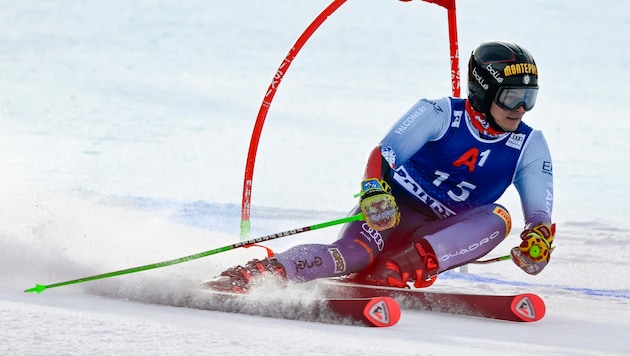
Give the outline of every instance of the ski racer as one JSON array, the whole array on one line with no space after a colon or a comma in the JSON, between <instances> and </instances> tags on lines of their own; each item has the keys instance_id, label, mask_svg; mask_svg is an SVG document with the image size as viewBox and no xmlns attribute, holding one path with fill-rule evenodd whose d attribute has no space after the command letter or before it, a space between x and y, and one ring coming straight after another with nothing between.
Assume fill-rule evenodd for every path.
<instances>
[{"instance_id":1,"label":"ski racer","mask_svg":"<svg viewBox=\"0 0 630 356\"><path fill-rule=\"evenodd\" d=\"M482 43L472 51L468 65L468 99L449 97L433 100L421 99L395 123L379 144L369 155L361 185L361 201L350 214L364 213L364 220L346 224L335 242L328 244L302 244L263 259L255 259L243 265L232 267L205 284L211 288L244 293L258 276L272 274L289 281L299 282L328 277L345 276L353 282L396 287L425 287L431 285L440 273L477 260L487 254L507 237L513 225L508 210L496 202L510 185L514 184L519 194L525 220L520 243L510 251L513 262L528 274L537 275L549 262L555 230L551 217L553 200L552 160L542 132L533 129L522 121L524 114L534 107L538 91L538 70L532 55L523 47L510 42L493 41Z\"/></svg>"}]
</instances>

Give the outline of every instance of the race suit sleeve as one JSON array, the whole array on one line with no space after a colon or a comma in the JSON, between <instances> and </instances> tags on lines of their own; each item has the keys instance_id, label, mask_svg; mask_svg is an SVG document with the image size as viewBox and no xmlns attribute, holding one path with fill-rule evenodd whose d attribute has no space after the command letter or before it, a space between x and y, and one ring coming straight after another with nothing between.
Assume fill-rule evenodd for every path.
<instances>
[{"instance_id":1,"label":"race suit sleeve","mask_svg":"<svg viewBox=\"0 0 630 356\"><path fill-rule=\"evenodd\" d=\"M553 205L553 185L552 162L548 146L542 132L534 130L531 134L523 153L515 174L514 184L520 196L526 225L531 224L536 224L542 222L551 223L551 216Z\"/></svg>"},{"instance_id":2,"label":"race suit sleeve","mask_svg":"<svg viewBox=\"0 0 630 356\"><path fill-rule=\"evenodd\" d=\"M382 140L380 146L382 155L393 169L403 164L419 150L426 142L437 140L445 134L450 124L451 110L450 98L443 98L434 101L430 101L426 99L421 99L395 123Z\"/></svg>"}]
</instances>

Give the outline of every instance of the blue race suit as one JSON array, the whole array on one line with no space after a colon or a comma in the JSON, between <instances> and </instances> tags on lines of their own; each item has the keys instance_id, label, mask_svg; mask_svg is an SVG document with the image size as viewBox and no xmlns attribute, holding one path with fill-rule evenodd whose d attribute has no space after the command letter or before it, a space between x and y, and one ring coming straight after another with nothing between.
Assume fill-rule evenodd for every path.
<instances>
[{"instance_id":1,"label":"blue race suit","mask_svg":"<svg viewBox=\"0 0 630 356\"><path fill-rule=\"evenodd\" d=\"M288 279L303 280L342 275L361 270L371 264L380 253L406 247L411 241L425 239L433 249L438 259L440 272L453 268L484 256L500 243L511 231L511 218L506 209L495 203L510 185L514 184L520 196L526 224L551 221L553 199L552 166L550 153L542 133L531 128L522 122L515 132L492 134L484 130L485 120L468 106L465 99L443 98L435 101L420 100L393 125L380 144L382 155L391 168L387 180L400 207L401 223L395 228L380 232L372 230L363 222L347 223L336 242L329 244L309 244L297 246L276 255L287 271ZM355 214L360 211L357 205L351 213Z\"/></svg>"}]
</instances>

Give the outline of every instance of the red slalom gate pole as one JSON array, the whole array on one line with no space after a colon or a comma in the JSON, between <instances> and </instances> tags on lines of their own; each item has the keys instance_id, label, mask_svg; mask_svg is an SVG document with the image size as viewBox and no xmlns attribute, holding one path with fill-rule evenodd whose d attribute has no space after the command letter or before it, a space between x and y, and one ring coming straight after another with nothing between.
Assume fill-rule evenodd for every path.
<instances>
[{"instance_id":1,"label":"red slalom gate pole","mask_svg":"<svg viewBox=\"0 0 630 356\"><path fill-rule=\"evenodd\" d=\"M454 97L460 97L461 92L460 79L459 56L457 27L456 10L456 0L423 0L423 1L435 4L443 7L447 10L448 26L449 34L450 54L451 72L452 92Z\"/></svg>"},{"instance_id":2,"label":"red slalom gate pole","mask_svg":"<svg viewBox=\"0 0 630 356\"><path fill-rule=\"evenodd\" d=\"M312 35L328 17L334 13L347 0L334 0L314 19L297 40L281 63L270 84L266 92L259 110L250 141L244 176L242 198L240 232L242 240L248 237L250 232L250 217L253 176L256 156L263 125L276 92L284 76L287 72L292 62L304 45Z\"/></svg>"},{"instance_id":3,"label":"red slalom gate pole","mask_svg":"<svg viewBox=\"0 0 630 356\"><path fill-rule=\"evenodd\" d=\"M347 0L334 0L316 17L300 36L281 63L267 90L259 110L250 141L243 182L240 231L242 239L246 239L250 233L251 200L254 168L259 141L264 123L275 94L281 82L298 53L312 35L328 17L332 15ZM423 1L436 4L447 9L448 17L452 90L454 97L460 97L460 82L459 59L455 0L423 0ZM412 0L399 0L407 3Z\"/></svg>"},{"instance_id":4,"label":"red slalom gate pole","mask_svg":"<svg viewBox=\"0 0 630 356\"><path fill-rule=\"evenodd\" d=\"M460 79L459 54L458 43L457 24L456 15L455 0L452 1L453 7L448 9L449 40L450 44L451 72L452 90L454 97L460 97L461 90Z\"/></svg>"}]
</instances>

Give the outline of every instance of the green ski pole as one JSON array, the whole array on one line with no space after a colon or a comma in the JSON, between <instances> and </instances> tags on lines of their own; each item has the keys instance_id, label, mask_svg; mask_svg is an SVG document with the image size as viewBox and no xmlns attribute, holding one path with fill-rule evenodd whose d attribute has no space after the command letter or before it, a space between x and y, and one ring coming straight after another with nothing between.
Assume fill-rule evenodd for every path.
<instances>
[{"instance_id":1,"label":"green ski pole","mask_svg":"<svg viewBox=\"0 0 630 356\"><path fill-rule=\"evenodd\" d=\"M506 256L502 256L485 260L478 260L470 262L470 263L475 264L485 264L497 262L511 259L511 255L504 255Z\"/></svg>"},{"instance_id":2,"label":"green ski pole","mask_svg":"<svg viewBox=\"0 0 630 356\"><path fill-rule=\"evenodd\" d=\"M40 293L47 289L86 282L101 279L153 269L164 267L181 263L220 253L247 246L284 237L332 226L349 222L364 220L364 214L360 213L356 215L300 228L272 234L206 251L188 256L170 260L126 269L63 282L47 285L36 284L33 288L27 289L23 292L33 292Z\"/></svg>"}]
</instances>

